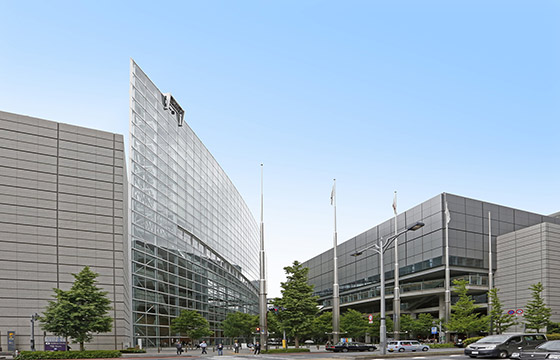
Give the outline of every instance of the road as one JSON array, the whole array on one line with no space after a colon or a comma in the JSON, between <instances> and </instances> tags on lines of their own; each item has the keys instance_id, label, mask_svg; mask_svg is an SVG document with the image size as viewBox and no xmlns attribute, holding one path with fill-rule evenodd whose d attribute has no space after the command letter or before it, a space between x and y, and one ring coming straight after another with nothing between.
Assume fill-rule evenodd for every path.
<instances>
[{"instance_id":1,"label":"road","mask_svg":"<svg viewBox=\"0 0 560 360\"><path fill-rule=\"evenodd\" d=\"M127 359L131 359L155 360L160 359L165 360L186 358L185 360L195 359L200 360L308 360L366 360L370 359L377 360L442 360L472 360L467 356L463 355L460 351L449 352L450 351L432 350L428 352L412 353L404 353L390 354L383 356L377 351L371 353L367 352L334 353L321 351L319 352L299 353L277 354L267 354L253 355L249 353L234 354L233 352L227 352L221 356L211 352L207 355L202 355L197 351L189 351L186 355L178 356L174 356L171 354L149 354L145 354L141 357L126 356Z\"/></svg>"}]
</instances>

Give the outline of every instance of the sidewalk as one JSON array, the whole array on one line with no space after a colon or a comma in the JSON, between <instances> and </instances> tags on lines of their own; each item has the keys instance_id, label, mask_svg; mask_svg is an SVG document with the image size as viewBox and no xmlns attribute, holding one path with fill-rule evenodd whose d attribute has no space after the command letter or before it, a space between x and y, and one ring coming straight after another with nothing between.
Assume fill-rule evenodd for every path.
<instances>
[{"instance_id":1,"label":"sidewalk","mask_svg":"<svg viewBox=\"0 0 560 360\"><path fill-rule=\"evenodd\" d=\"M176 348L172 347L158 349L156 348L148 348L146 353L139 353L123 354L122 358L137 358L168 357L179 357L176 353ZM200 356L202 351L195 348L184 351L180 357ZM316 345L309 346L310 352L327 352L324 345L320 345L318 349ZM254 353L250 348L242 347L238 355L250 355ZM225 347L222 354L231 356L236 355L233 348ZM217 350L211 346L206 349L209 356L213 355L217 356L218 354ZM281 346L269 346L269 349L281 349ZM301 348L309 348L306 346L301 346Z\"/></svg>"}]
</instances>

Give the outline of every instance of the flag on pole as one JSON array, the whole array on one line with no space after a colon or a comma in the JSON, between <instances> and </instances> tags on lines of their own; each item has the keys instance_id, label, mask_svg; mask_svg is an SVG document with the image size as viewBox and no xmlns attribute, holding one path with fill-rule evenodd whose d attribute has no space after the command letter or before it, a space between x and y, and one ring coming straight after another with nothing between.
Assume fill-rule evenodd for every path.
<instances>
[{"instance_id":1,"label":"flag on pole","mask_svg":"<svg viewBox=\"0 0 560 360\"><path fill-rule=\"evenodd\" d=\"M334 183L332 188L330 200L331 200L331 205L335 204L334 203L335 198L336 194L336 192L335 183Z\"/></svg>"},{"instance_id":2,"label":"flag on pole","mask_svg":"<svg viewBox=\"0 0 560 360\"><path fill-rule=\"evenodd\" d=\"M397 191L395 191L394 194L394 198L392 206L394 211L394 214L397 215Z\"/></svg>"},{"instance_id":3,"label":"flag on pole","mask_svg":"<svg viewBox=\"0 0 560 360\"><path fill-rule=\"evenodd\" d=\"M450 224L449 223L451 219L450 214L448 207L447 201L446 200L445 207L446 223L446 224Z\"/></svg>"}]
</instances>

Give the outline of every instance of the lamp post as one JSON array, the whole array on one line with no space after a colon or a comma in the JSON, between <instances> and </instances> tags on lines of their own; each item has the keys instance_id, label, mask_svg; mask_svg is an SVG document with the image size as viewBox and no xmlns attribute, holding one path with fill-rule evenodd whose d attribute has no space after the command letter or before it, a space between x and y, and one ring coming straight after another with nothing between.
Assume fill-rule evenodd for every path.
<instances>
[{"instance_id":1,"label":"lamp post","mask_svg":"<svg viewBox=\"0 0 560 360\"><path fill-rule=\"evenodd\" d=\"M268 350L268 335L267 316L268 308L267 303L266 270L266 266L265 261L266 261L264 245L264 228L263 205L263 164L261 164L261 213L260 236L260 274L259 310L260 330L260 345L266 350Z\"/></svg>"},{"instance_id":2,"label":"lamp post","mask_svg":"<svg viewBox=\"0 0 560 360\"><path fill-rule=\"evenodd\" d=\"M415 231L424 226L423 222L417 222L409 227L400 231L394 235L389 237L385 241L382 236L378 239L377 243L369 246L351 255L354 256L360 256L366 251L372 249L379 254L380 278L380 350L382 355L386 355L386 330L385 307L385 284L384 261L384 253L397 237L409 231Z\"/></svg>"},{"instance_id":3,"label":"lamp post","mask_svg":"<svg viewBox=\"0 0 560 360\"><path fill-rule=\"evenodd\" d=\"M36 350L35 341L35 333L34 335L35 329L35 321L39 320L38 319L38 315L39 314L35 313L31 316L31 330L30 343L31 351L35 351Z\"/></svg>"},{"instance_id":4,"label":"lamp post","mask_svg":"<svg viewBox=\"0 0 560 360\"><path fill-rule=\"evenodd\" d=\"M339 292L338 275L337 252L337 234L336 201L336 179L333 179L333 186L331 194L331 203L334 207L334 225L333 248L333 296L332 308L333 330L333 344L338 343L339 339L340 309Z\"/></svg>"}]
</instances>

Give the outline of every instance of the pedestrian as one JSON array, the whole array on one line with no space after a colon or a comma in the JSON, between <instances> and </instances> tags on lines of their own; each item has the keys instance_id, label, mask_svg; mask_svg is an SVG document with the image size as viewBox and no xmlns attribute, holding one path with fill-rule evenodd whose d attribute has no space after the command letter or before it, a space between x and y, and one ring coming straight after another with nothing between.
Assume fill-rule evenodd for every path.
<instances>
[{"instance_id":1,"label":"pedestrian","mask_svg":"<svg viewBox=\"0 0 560 360\"><path fill-rule=\"evenodd\" d=\"M240 344L239 344L237 340L236 340L234 344L234 353L239 353Z\"/></svg>"},{"instance_id":2,"label":"pedestrian","mask_svg":"<svg viewBox=\"0 0 560 360\"><path fill-rule=\"evenodd\" d=\"M183 351L182 343L178 340L175 345L177 350L177 355L181 355Z\"/></svg>"},{"instance_id":3,"label":"pedestrian","mask_svg":"<svg viewBox=\"0 0 560 360\"><path fill-rule=\"evenodd\" d=\"M207 354L206 348L207 350L207 345L205 341L203 341L200 345L200 347L202 350L201 354Z\"/></svg>"},{"instance_id":4,"label":"pedestrian","mask_svg":"<svg viewBox=\"0 0 560 360\"><path fill-rule=\"evenodd\" d=\"M259 342L256 342L255 346L254 347L254 355L260 354L260 352L261 346Z\"/></svg>"},{"instance_id":5,"label":"pedestrian","mask_svg":"<svg viewBox=\"0 0 560 360\"><path fill-rule=\"evenodd\" d=\"M217 345L218 355L223 355L223 344L221 343L220 343Z\"/></svg>"}]
</instances>

